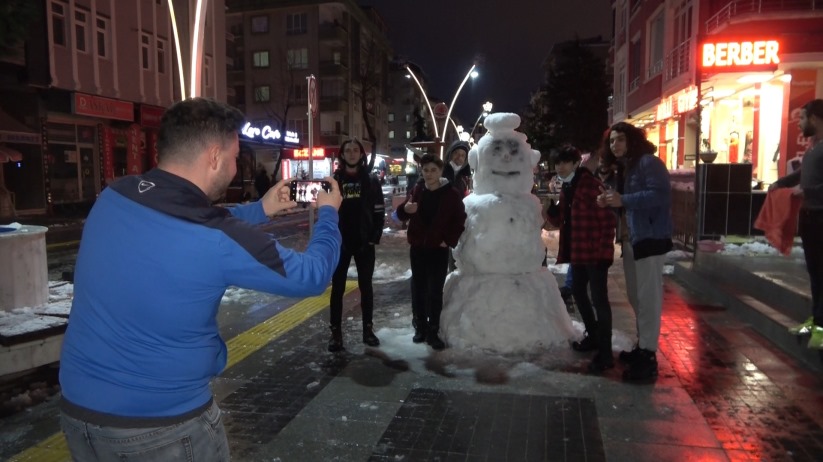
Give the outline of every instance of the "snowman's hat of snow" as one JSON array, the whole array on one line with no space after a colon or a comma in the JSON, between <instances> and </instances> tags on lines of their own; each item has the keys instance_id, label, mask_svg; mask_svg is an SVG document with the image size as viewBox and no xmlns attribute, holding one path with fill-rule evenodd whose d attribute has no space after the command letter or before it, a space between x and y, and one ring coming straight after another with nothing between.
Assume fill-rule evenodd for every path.
<instances>
[{"instance_id":1,"label":"snowman's hat of snow","mask_svg":"<svg viewBox=\"0 0 823 462\"><path fill-rule=\"evenodd\" d=\"M525 142L527 137L524 133L514 130L520 126L521 120L520 116L515 113L493 113L486 117L484 121L484 125L487 130L487 134L483 137L488 136L491 138L510 137L514 137Z\"/></svg>"}]
</instances>

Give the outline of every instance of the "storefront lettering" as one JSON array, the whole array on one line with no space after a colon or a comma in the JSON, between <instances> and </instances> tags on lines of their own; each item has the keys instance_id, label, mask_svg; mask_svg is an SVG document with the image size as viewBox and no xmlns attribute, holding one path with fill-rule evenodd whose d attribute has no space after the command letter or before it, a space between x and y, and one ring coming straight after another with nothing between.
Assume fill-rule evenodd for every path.
<instances>
[{"instance_id":1,"label":"storefront lettering","mask_svg":"<svg viewBox=\"0 0 823 462\"><path fill-rule=\"evenodd\" d=\"M241 128L241 134L248 138L253 139L258 138L264 140L278 140L282 138L287 142L292 143L299 143L299 138L295 132L287 131L286 132L285 138L279 130L273 128L269 125L264 125L262 128L253 126L249 122Z\"/></svg>"},{"instance_id":2,"label":"storefront lettering","mask_svg":"<svg viewBox=\"0 0 823 462\"><path fill-rule=\"evenodd\" d=\"M81 115L110 118L128 121L133 121L134 117L133 103L95 96L75 93L75 113Z\"/></svg>"},{"instance_id":3,"label":"storefront lettering","mask_svg":"<svg viewBox=\"0 0 823 462\"><path fill-rule=\"evenodd\" d=\"M294 150L294 159L308 159L309 157L308 148L298 149ZM312 159L325 159L325 152L324 148L314 148L312 151Z\"/></svg>"},{"instance_id":4,"label":"storefront lettering","mask_svg":"<svg viewBox=\"0 0 823 462\"><path fill-rule=\"evenodd\" d=\"M703 55L702 62L704 68L733 67L759 65L776 65L780 63L779 50L779 42L772 40L766 41L752 41L709 43L703 44Z\"/></svg>"}]
</instances>

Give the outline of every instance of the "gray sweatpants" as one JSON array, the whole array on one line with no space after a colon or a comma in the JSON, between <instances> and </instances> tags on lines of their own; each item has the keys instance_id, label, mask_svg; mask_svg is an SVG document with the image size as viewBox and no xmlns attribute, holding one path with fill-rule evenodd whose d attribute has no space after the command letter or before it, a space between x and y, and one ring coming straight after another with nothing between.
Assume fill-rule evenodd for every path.
<instances>
[{"instance_id":1,"label":"gray sweatpants","mask_svg":"<svg viewBox=\"0 0 823 462\"><path fill-rule=\"evenodd\" d=\"M632 247L627 242L623 247L623 263L628 299L635 313L639 348L656 352L658 348L658 340L660 332L663 296L663 270L665 255L648 257L635 261Z\"/></svg>"}]
</instances>

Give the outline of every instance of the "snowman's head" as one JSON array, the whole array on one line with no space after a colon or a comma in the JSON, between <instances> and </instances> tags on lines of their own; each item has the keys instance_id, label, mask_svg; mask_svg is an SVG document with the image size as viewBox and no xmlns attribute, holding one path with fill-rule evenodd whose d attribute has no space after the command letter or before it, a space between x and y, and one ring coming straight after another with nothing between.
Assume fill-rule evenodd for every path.
<instances>
[{"instance_id":1,"label":"snowman's head","mask_svg":"<svg viewBox=\"0 0 823 462\"><path fill-rule=\"evenodd\" d=\"M473 181L475 194L495 193L510 194L530 193L533 185L533 170L540 158L540 153L528 145L526 135L515 130L520 124L520 117L513 113L495 113L486 117L484 124L488 131L469 152L469 163L474 172Z\"/></svg>"}]
</instances>

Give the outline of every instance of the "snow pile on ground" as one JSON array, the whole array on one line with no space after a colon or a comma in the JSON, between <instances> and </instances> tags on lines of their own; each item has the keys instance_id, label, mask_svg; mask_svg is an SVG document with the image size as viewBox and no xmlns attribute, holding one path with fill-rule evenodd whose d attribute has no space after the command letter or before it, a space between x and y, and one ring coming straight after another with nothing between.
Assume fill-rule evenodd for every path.
<instances>
[{"instance_id":1,"label":"snow pile on ground","mask_svg":"<svg viewBox=\"0 0 823 462\"><path fill-rule=\"evenodd\" d=\"M725 255L742 255L746 256L765 255L782 255L773 247L765 242L756 240L749 242L745 242L738 244L725 242L723 249L719 252ZM796 258L804 258L803 250L801 246L795 245L792 250L789 257Z\"/></svg>"}]
</instances>

